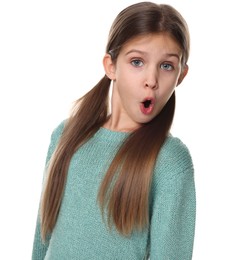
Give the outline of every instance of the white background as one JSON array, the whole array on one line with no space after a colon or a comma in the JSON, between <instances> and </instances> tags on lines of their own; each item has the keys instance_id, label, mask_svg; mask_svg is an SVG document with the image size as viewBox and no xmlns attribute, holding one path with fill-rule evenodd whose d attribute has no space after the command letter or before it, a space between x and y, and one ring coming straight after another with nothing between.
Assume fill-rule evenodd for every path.
<instances>
[{"instance_id":1,"label":"white background","mask_svg":"<svg viewBox=\"0 0 231 260\"><path fill-rule=\"evenodd\" d=\"M128 0L68 1L24 1L1 0L0 5L0 117L1 121L0 132L0 172L1 176L0 187L0 226L1 242L0 259L14 259L25 260L30 259L36 218L41 188L44 163L51 132L56 125L68 115L72 102L94 86L103 75L102 59L110 26L118 12L128 5L137 2ZM171 4L178 9L187 20L191 34L191 54L189 62L190 72L177 91L177 108L172 132L183 140L190 149L194 162L197 193L197 222L193 260L231 260L231 215L230 148L231 144L230 137L230 88L231 60L230 49L231 43L229 35L231 19L227 1L208 1L166 0L165 3Z\"/></svg>"}]
</instances>

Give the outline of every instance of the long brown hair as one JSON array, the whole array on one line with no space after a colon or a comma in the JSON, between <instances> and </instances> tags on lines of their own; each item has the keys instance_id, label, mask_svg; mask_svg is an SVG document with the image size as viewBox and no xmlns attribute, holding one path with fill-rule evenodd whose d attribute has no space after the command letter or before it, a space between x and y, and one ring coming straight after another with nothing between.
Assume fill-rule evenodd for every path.
<instances>
[{"instance_id":1,"label":"long brown hair","mask_svg":"<svg viewBox=\"0 0 231 260\"><path fill-rule=\"evenodd\" d=\"M118 231L124 235L128 235L135 229L141 230L147 226L149 221L149 194L153 170L158 153L168 134L173 120L175 107L175 91L159 114L151 121L145 124L130 134L118 151L109 168L101 184L98 195L98 199L102 212L107 211L109 224L114 224ZM109 114L109 91L111 83L110 79L105 75L94 88L77 101L70 116L66 122L63 132L55 151L50 161L47 171L47 178L41 202L41 231L43 240L52 231L55 225L61 204L66 181L69 164L73 155L83 143L87 142L94 134L106 121ZM163 32L167 32L178 44L182 51L182 65L185 66L189 55L189 35L187 25L180 13L172 7L168 5L159 5L149 2L141 2L130 6L121 11L114 21L110 30L106 49L106 53L109 53L115 63L122 47L126 42L139 35Z\"/></svg>"}]
</instances>

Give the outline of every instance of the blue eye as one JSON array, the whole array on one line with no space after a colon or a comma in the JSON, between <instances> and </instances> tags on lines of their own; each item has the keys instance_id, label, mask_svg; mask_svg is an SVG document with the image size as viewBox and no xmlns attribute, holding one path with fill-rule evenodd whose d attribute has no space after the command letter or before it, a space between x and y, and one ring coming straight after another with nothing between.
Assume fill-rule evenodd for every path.
<instances>
[{"instance_id":1,"label":"blue eye","mask_svg":"<svg viewBox=\"0 0 231 260\"><path fill-rule=\"evenodd\" d=\"M161 66L161 69L169 71L173 70L175 68L170 64L166 63L162 63L164 64L161 64L160 68Z\"/></svg>"},{"instance_id":2,"label":"blue eye","mask_svg":"<svg viewBox=\"0 0 231 260\"><path fill-rule=\"evenodd\" d=\"M131 64L136 67L140 67L144 64L143 63L141 60L137 59L136 60L132 60L131 63Z\"/></svg>"}]
</instances>

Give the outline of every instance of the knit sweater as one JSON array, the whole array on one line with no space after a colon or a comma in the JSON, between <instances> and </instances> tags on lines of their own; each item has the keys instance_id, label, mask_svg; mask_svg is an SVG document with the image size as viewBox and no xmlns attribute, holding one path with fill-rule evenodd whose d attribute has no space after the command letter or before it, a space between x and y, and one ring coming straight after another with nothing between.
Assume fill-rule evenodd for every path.
<instances>
[{"instance_id":1,"label":"knit sweater","mask_svg":"<svg viewBox=\"0 0 231 260\"><path fill-rule=\"evenodd\" d=\"M101 127L93 137L74 154L70 163L65 189L57 221L49 240L43 245L40 234L40 221L38 217L36 226L32 256L32 260L140 260L144 259L159 260L188 260L192 259L195 225L195 217L196 207L194 173L192 161L188 148L177 137L169 136L160 150L154 170L150 198L150 223L148 228L140 232L135 231L128 237L123 236L117 232L116 228L109 229L102 216L97 200L98 189L107 168L118 149L129 133L115 132ZM62 133L63 127L63 122L53 131L47 157L48 162Z\"/></svg>"}]
</instances>

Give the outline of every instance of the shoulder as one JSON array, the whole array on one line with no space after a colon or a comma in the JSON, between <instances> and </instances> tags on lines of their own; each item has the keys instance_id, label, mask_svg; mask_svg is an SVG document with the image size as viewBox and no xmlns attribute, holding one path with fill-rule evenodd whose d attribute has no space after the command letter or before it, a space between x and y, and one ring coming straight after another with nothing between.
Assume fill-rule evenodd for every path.
<instances>
[{"instance_id":1,"label":"shoulder","mask_svg":"<svg viewBox=\"0 0 231 260\"><path fill-rule=\"evenodd\" d=\"M185 143L178 138L177 137L169 136L165 141L158 155L156 163L154 169L152 182L151 189L151 195L157 197L162 196L173 196L173 194L176 194L188 192L194 196L195 192L194 169L192 158L189 150Z\"/></svg>"},{"instance_id":2,"label":"shoulder","mask_svg":"<svg viewBox=\"0 0 231 260\"><path fill-rule=\"evenodd\" d=\"M61 121L57 126L56 126L52 132L51 137L51 142L52 142L56 145L61 136L63 132L66 120Z\"/></svg>"},{"instance_id":3,"label":"shoulder","mask_svg":"<svg viewBox=\"0 0 231 260\"><path fill-rule=\"evenodd\" d=\"M186 168L192 164L192 158L189 150L186 144L179 139L179 138L171 136L169 136L165 141L159 153L157 160L158 161L164 162L165 165L169 167L177 163L177 165L181 168Z\"/></svg>"},{"instance_id":4,"label":"shoulder","mask_svg":"<svg viewBox=\"0 0 231 260\"><path fill-rule=\"evenodd\" d=\"M183 172L193 172L193 164L191 155L189 150L185 143L184 143L178 138L170 135L166 139L161 149L157 158L155 169L155 174L160 174L165 175L167 174L169 178L173 177L174 175L179 174Z\"/></svg>"},{"instance_id":5,"label":"shoulder","mask_svg":"<svg viewBox=\"0 0 231 260\"><path fill-rule=\"evenodd\" d=\"M48 150L46 160L46 164L49 161L56 148L61 136L62 135L65 124L65 121L67 120L64 120L56 126L52 132L50 139L50 142Z\"/></svg>"}]
</instances>

